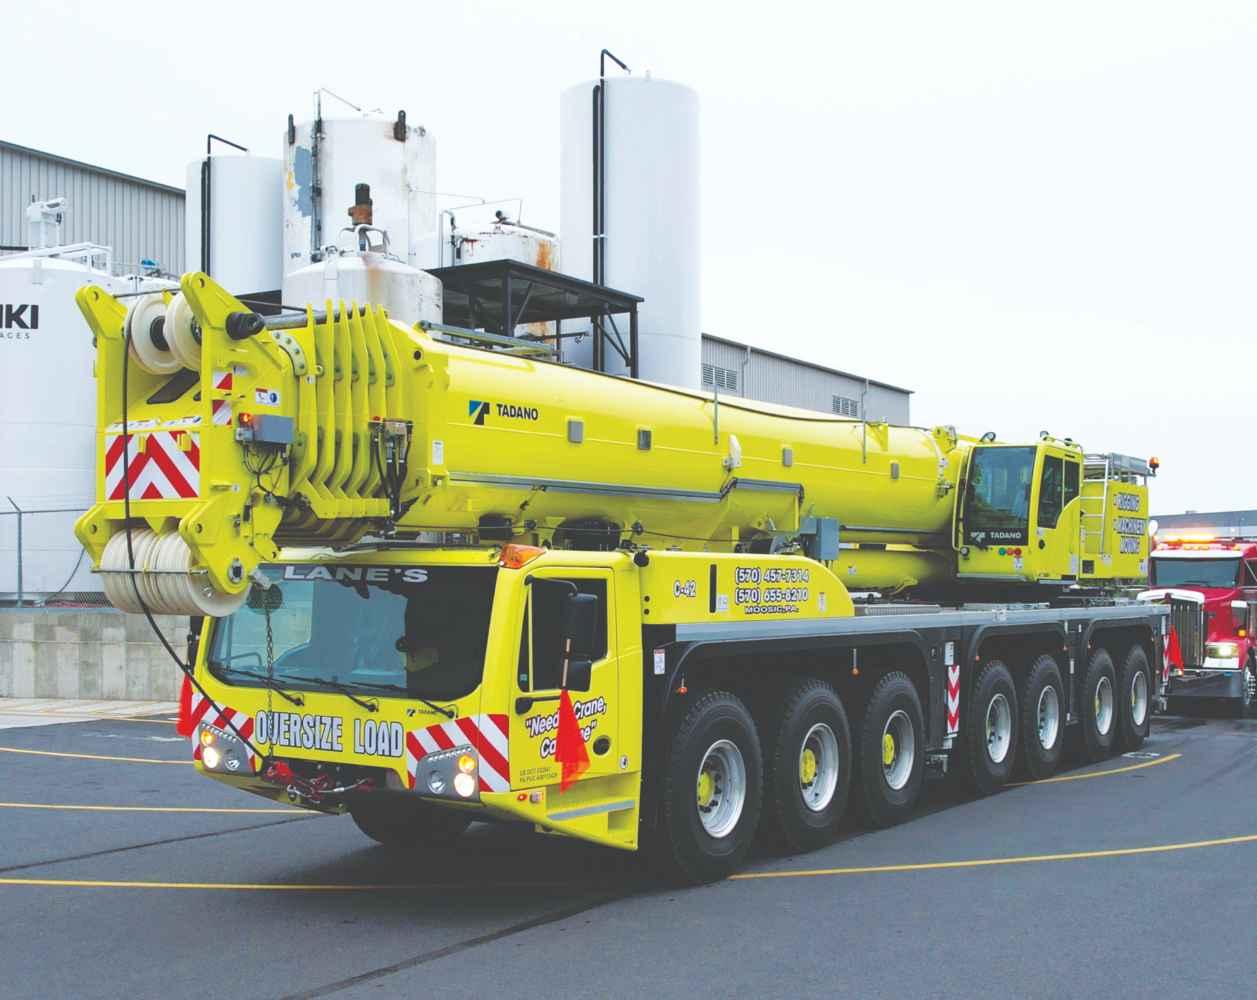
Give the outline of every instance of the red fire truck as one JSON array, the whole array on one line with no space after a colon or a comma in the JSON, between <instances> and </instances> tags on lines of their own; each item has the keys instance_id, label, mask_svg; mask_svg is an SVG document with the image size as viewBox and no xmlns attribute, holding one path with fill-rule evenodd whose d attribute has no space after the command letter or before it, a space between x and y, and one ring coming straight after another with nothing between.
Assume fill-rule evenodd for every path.
<instances>
[{"instance_id":1,"label":"red fire truck","mask_svg":"<svg viewBox=\"0 0 1257 1000\"><path fill-rule=\"evenodd\" d=\"M1140 600L1165 601L1171 605L1171 630L1165 665L1169 673L1167 692L1170 711L1187 711L1204 701L1228 700L1240 714L1249 714L1257 703L1257 566L1257 538L1227 538L1201 534L1159 534L1150 561L1150 589L1140 595Z\"/></svg>"}]
</instances>

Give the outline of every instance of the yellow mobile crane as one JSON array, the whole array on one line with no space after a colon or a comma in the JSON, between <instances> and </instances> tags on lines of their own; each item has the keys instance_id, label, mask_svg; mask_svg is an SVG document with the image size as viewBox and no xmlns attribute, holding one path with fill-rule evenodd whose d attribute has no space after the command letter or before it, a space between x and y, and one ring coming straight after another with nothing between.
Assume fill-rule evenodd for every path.
<instances>
[{"instance_id":1,"label":"yellow mobile crane","mask_svg":"<svg viewBox=\"0 0 1257 1000\"><path fill-rule=\"evenodd\" d=\"M762 823L798 849L825 842L854 796L873 825L894 824L914 808L925 774L959 766L981 793L999 788L1019 761L1037 778L1058 766L1067 728L1076 727L1093 759L1143 741L1161 668L1165 609L1125 601L1117 590L1146 576L1148 463L1045 436L1029 445L963 437L950 427L924 429L833 418L577 370L536 358L533 344L491 336L492 347L464 346L390 321L381 309L340 302L264 318L198 272L175 292L122 301L92 286L77 295L98 346L98 502L75 526L114 604L130 612L188 614L200 622L189 665L195 760L204 774L259 794L352 815L364 832L386 843L421 843L458 834L472 819L528 820L542 830L632 850L652 841L671 865L692 879L716 878L737 867Z\"/></svg>"}]
</instances>

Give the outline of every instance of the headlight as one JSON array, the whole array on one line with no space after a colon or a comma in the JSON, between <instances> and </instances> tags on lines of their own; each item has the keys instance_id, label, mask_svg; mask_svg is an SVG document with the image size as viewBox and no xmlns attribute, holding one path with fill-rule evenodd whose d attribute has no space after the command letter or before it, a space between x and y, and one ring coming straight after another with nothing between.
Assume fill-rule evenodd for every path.
<instances>
[{"instance_id":1,"label":"headlight","mask_svg":"<svg viewBox=\"0 0 1257 1000\"><path fill-rule=\"evenodd\" d=\"M434 796L467 800L478 798L478 779L479 759L474 749L465 745L426 755L418 765L415 790Z\"/></svg>"},{"instance_id":2,"label":"headlight","mask_svg":"<svg viewBox=\"0 0 1257 1000\"><path fill-rule=\"evenodd\" d=\"M241 773L251 773L246 747L236 735L213 726L202 725L196 738L201 748L201 762L206 770L236 774Z\"/></svg>"},{"instance_id":3,"label":"headlight","mask_svg":"<svg viewBox=\"0 0 1257 1000\"><path fill-rule=\"evenodd\" d=\"M1234 642L1216 642L1206 644L1206 656L1211 659L1234 659L1238 657L1239 651L1238 643Z\"/></svg>"}]
</instances>

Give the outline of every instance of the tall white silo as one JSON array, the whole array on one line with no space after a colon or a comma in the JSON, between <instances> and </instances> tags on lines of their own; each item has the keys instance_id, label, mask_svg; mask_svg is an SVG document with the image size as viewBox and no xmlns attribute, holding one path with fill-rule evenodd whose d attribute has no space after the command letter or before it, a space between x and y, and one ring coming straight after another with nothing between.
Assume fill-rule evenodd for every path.
<instances>
[{"instance_id":1,"label":"tall white silo","mask_svg":"<svg viewBox=\"0 0 1257 1000\"><path fill-rule=\"evenodd\" d=\"M72 531L73 522L95 499L96 384L93 375L94 352L91 333L75 303L74 295L81 286L95 283L111 291L125 291L126 282L111 275L108 248L81 245L63 259L55 246L0 259L0 444L0 600L14 600L19 589L18 508L27 512L21 519L21 591L28 601L56 593L98 591L100 587Z\"/></svg>"},{"instance_id":2,"label":"tall white silo","mask_svg":"<svg viewBox=\"0 0 1257 1000\"><path fill-rule=\"evenodd\" d=\"M604 285L645 297L639 312L639 375L644 379L697 388L700 381L701 349L700 305L698 97L690 87L649 77L614 77L606 80L601 200L605 207L603 234ZM595 81L570 87L562 94L560 111L562 271L587 280L594 280L594 208L596 173L594 166ZM564 356L587 367L592 365L592 338L565 343ZM617 353L607 350L607 371L626 372ZM617 318L620 334L627 345L627 318ZM564 323L564 333L575 332L579 324Z\"/></svg>"},{"instance_id":3,"label":"tall white silo","mask_svg":"<svg viewBox=\"0 0 1257 1000\"><path fill-rule=\"evenodd\" d=\"M285 137L283 236L283 301L292 305L340 298L383 305L393 317L407 323L442 320L442 288L440 280L420 269L437 259L437 200L435 190L435 139L421 126L408 125L404 111L392 119L371 112L356 118L329 118L290 124Z\"/></svg>"},{"instance_id":4,"label":"tall white silo","mask_svg":"<svg viewBox=\"0 0 1257 1000\"><path fill-rule=\"evenodd\" d=\"M281 159L248 155L209 155L188 164L185 206L186 269L205 271L230 292L241 295L280 289L282 272L283 193L284 165Z\"/></svg>"},{"instance_id":5,"label":"tall white silo","mask_svg":"<svg viewBox=\"0 0 1257 1000\"><path fill-rule=\"evenodd\" d=\"M373 225L389 233L391 252L404 262L416 267L430 266L436 255L437 207L435 169L435 139L425 128L408 124L403 111L394 119L373 113L354 118L322 118L318 131L313 121L291 123L284 139L285 161L283 231L283 270L285 275L310 263L325 246L337 244L340 231L351 224L347 209L355 203L355 186L368 184L373 204Z\"/></svg>"}]
</instances>

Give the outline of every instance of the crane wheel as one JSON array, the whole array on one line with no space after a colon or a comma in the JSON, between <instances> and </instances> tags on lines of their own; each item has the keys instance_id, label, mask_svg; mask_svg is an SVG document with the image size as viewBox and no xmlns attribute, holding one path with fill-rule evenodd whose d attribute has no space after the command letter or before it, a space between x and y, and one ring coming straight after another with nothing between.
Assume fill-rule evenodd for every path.
<instances>
[{"instance_id":1,"label":"crane wheel","mask_svg":"<svg viewBox=\"0 0 1257 1000\"><path fill-rule=\"evenodd\" d=\"M1002 661L992 659L983 666L974 681L967 720L963 722L965 771L970 787L980 795L989 795L1004 786L1012 775L1018 740L1018 726L1017 693L1010 671Z\"/></svg>"},{"instance_id":2,"label":"crane wheel","mask_svg":"<svg viewBox=\"0 0 1257 1000\"><path fill-rule=\"evenodd\" d=\"M1051 777L1058 768L1063 753L1067 702L1059 667L1053 656L1043 653L1030 664L1023 688L1021 711L1021 742L1026 771L1030 778L1036 780Z\"/></svg>"},{"instance_id":3,"label":"crane wheel","mask_svg":"<svg viewBox=\"0 0 1257 1000\"><path fill-rule=\"evenodd\" d=\"M872 827L887 827L906 820L916 806L923 784L925 739L922 709L916 687L904 672L893 672L882 677L873 690L867 702L861 727L857 761L864 817Z\"/></svg>"},{"instance_id":4,"label":"crane wheel","mask_svg":"<svg viewBox=\"0 0 1257 1000\"><path fill-rule=\"evenodd\" d=\"M1142 745L1150 730L1152 703L1149 661L1145 649L1136 643L1126 653L1117 672L1117 699L1118 745L1121 750L1128 751L1137 749Z\"/></svg>"},{"instance_id":5,"label":"crane wheel","mask_svg":"<svg viewBox=\"0 0 1257 1000\"><path fill-rule=\"evenodd\" d=\"M1117 711L1116 676L1110 653L1098 647L1091 655L1079 695L1079 713L1086 759L1093 762L1105 759L1112 754L1116 740L1118 726Z\"/></svg>"},{"instance_id":6,"label":"crane wheel","mask_svg":"<svg viewBox=\"0 0 1257 1000\"><path fill-rule=\"evenodd\" d=\"M763 757L756 727L749 711L739 698L728 691L710 691L700 696L683 715L672 739L662 789L658 845L659 859L670 874L686 882L699 883L715 881L733 873L745 859L753 843L760 816L763 794Z\"/></svg>"},{"instance_id":7,"label":"crane wheel","mask_svg":"<svg viewBox=\"0 0 1257 1000\"><path fill-rule=\"evenodd\" d=\"M457 810L440 808L420 801L411 800L398 795L384 795L377 801L364 797L351 804L349 810L351 817L360 830L370 838L385 846L399 849L438 846L449 844L465 831L472 821L467 815Z\"/></svg>"},{"instance_id":8,"label":"crane wheel","mask_svg":"<svg viewBox=\"0 0 1257 1000\"><path fill-rule=\"evenodd\" d=\"M766 745L765 808L766 831L771 839L799 852L815 849L830 841L847 808L852 770L851 734L843 703L834 688L820 679L811 678L795 682L781 695L780 707L767 721L765 728Z\"/></svg>"}]
</instances>

